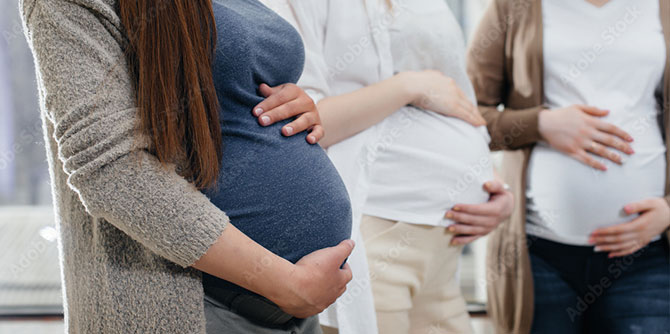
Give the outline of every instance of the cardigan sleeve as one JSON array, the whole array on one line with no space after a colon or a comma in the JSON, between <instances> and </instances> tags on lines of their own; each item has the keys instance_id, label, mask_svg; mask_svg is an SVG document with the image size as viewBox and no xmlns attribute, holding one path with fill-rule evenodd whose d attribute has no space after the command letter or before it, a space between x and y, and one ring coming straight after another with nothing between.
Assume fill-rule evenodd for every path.
<instances>
[{"instance_id":1,"label":"cardigan sleeve","mask_svg":"<svg viewBox=\"0 0 670 334\"><path fill-rule=\"evenodd\" d=\"M229 218L191 184L177 174L173 165L165 166L147 151L147 142L137 132L136 121L137 113L132 86L121 45L113 34L118 33L111 19L89 7L62 0L23 0L21 4L26 35L34 56L41 108L45 119L53 125L58 157L63 164L69 187L76 192L90 216L104 219L157 254L183 267L191 265L203 255L222 233ZM104 0L90 1L105 8Z\"/></svg>"},{"instance_id":2,"label":"cardigan sleeve","mask_svg":"<svg viewBox=\"0 0 670 334\"><path fill-rule=\"evenodd\" d=\"M487 126L492 138L490 145L492 150L511 149L518 149L541 140L541 136L538 129L538 120L539 112L545 108L541 106L524 109L518 109L504 108L501 112L497 106L504 104L504 97L510 84L506 75L506 49L510 47L508 39L508 26L513 22L512 13L507 9L510 0L493 0L489 5L474 36L468 52L467 70L475 90L480 110L487 122Z\"/></svg>"}]
</instances>

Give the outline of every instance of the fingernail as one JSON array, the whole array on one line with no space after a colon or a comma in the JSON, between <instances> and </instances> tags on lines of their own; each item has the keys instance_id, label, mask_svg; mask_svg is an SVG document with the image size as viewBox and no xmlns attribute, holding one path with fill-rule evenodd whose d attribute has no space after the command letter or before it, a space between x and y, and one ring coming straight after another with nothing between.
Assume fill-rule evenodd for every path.
<instances>
[{"instance_id":1,"label":"fingernail","mask_svg":"<svg viewBox=\"0 0 670 334\"><path fill-rule=\"evenodd\" d=\"M594 247L594 252L600 252L603 250L599 247L598 246Z\"/></svg>"},{"instance_id":2,"label":"fingernail","mask_svg":"<svg viewBox=\"0 0 670 334\"><path fill-rule=\"evenodd\" d=\"M270 117L268 116L263 116L260 118L261 122L262 125L266 125L269 124L270 120Z\"/></svg>"},{"instance_id":3,"label":"fingernail","mask_svg":"<svg viewBox=\"0 0 670 334\"><path fill-rule=\"evenodd\" d=\"M290 135L289 136L293 134L293 130L294 131L292 127L288 126L286 127L285 128L286 135Z\"/></svg>"},{"instance_id":4,"label":"fingernail","mask_svg":"<svg viewBox=\"0 0 670 334\"><path fill-rule=\"evenodd\" d=\"M452 219L454 215L452 214L454 213L448 212L446 216L446 218L451 219Z\"/></svg>"},{"instance_id":5,"label":"fingernail","mask_svg":"<svg viewBox=\"0 0 670 334\"><path fill-rule=\"evenodd\" d=\"M313 144L314 143L316 142L316 138L313 136L311 135L307 137L308 141Z\"/></svg>"},{"instance_id":6,"label":"fingernail","mask_svg":"<svg viewBox=\"0 0 670 334\"><path fill-rule=\"evenodd\" d=\"M483 185L487 188L490 188L491 187L491 183L489 182L487 182Z\"/></svg>"},{"instance_id":7,"label":"fingernail","mask_svg":"<svg viewBox=\"0 0 670 334\"><path fill-rule=\"evenodd\" d=\"M589 238L588 243L590 244L594 244L595 242L594 238L590 237L592 238Z\"/></svg>"},{"instance_id":8,"label":"fingernail","mask_svg":"<svg viewBox=\"0 0 670 334\"><path fill-rule=\"evenodd\" d=\"M455 230L456 229L452 226L451 225L448 229L449 232L454 232Z\"/></svg>"},{"instance_id":9,"label":"fingernail","mask_svg":"<svg viewBox=\"0 0 670 334\"><path fill-rule=\"evenodd\" d=\"M253 112L254 115L258 117L259 116L263 113L263 109L261 108L256 108Z\"/></svg>"},{"instance_id":10,"label":"fingernail","mask_svg":"<svg viewBox=\"0 0 670 334\"><path fill-rule=\"evenodd\" d=\"M458 206L454 206L453 209L455 211L459 211L462 209Z\"/></svg>"}]
</instances>

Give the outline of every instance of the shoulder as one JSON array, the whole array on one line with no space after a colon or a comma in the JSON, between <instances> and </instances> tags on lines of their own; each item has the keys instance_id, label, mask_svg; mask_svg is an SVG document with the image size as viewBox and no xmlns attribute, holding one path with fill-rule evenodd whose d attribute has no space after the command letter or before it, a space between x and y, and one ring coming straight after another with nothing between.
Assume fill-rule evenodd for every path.
<instances>
[{"instance_id":1,"label":"shoulder","mask_svg":"<svg viewBox=\"0 0 670 334\"><path fill-rule=\"evenodd\" d=\"M502 15L518 17L519 16L529 12L533 8L538 5L540 5L542 0L492 0L489 6L494 6Z\"/></svg>"},{"instance_id":2,"label":"shoulder","mask_svg":"<svg viewBox=\"0 0 670 334\"><path fill-rule=\"evenodd\" d=\"M55 22L59 21L78 20L86 21L95 20L99 21L104 20L116 26L120 26L120 19L116 9L119 0L19 0L19 8L21 16L25 25L30 26L34 20L50 20Z\"/></svg>"},{"instance_id":3,"label":"shoulder","mask_svg":"<svg viewBox=\"0 0 670 334\"><path fill-rule=\"evenodd\" d=\"M293 9L297 18L300 20L307 22L323 22L328 15L330 7L330 0L312 0L308 1L302 0L289 0L288 2Z\"/></svg>"},{"instance_id":4,"label":"shoulder","mask_svg":"<svg viewBox=\"0 0 670 334\"><path fill-rule=\"evenodd\" d=\"M517 28L525 22L531 22L533 17L537 12L541 5L541 0L492 0L489 5L488 14L489 12L487 19L497 21L495 24L500 27L507 28L507 29L517 27Z\"/></svg>"},{"instance_id":5,"label":"shoulder","mask_svg":"<svg viewBox=\"0 0 670 334\"><path fill-rule=\"evenodd\" d=\"M123 26L116 9L118 0L19 0L19 8L27 41L32 42L37 35L51 36L51 41L45 41L49 44L65 42L60 40L65 38L79 40L94 36L99 41L108 41L114 44L125 45L125 36ZM102 43L97 47L103 47L110 43Z\"/></svg>"}]
</instances>

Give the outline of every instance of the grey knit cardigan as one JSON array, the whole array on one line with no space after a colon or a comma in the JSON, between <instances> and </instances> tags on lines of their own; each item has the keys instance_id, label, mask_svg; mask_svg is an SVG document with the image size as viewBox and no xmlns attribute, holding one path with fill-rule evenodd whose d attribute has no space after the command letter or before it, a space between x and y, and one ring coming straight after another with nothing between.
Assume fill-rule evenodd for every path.
<instances>
[{"instance_id":1,"label":"grey knit cardigan","mask_svg":"<svg viewBox=\"0 0 670 334\"><path fill-rule=\"evenodd\" d=\"M131 81L123 54L124 36L117 9L117 0L19 0L26 36L34 55L45 139L58 227L60 232L59 247L63 282L67 332L73 333L205 333L203 294L200 272L188 267L201 257L221 234L229 219L191 184L177 174L174 165L166 169L147 150L146 139L136 136L136 109Z\"/></svg>"}]
</instances>

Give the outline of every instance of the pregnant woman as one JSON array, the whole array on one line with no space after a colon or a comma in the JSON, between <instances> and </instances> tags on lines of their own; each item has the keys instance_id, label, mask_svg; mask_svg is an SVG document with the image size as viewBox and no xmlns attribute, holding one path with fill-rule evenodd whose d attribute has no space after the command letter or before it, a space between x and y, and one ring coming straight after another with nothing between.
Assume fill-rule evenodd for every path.
<instances>
[{"instance_id":1,"label":"pregnant woman","mask_svg":"<svg viewBox=\"0 0 670 334\"><path fill-rule=\"evenodd\" d=\"M663 235L670 225L668 149L670 122L670 0L585 0L573 1L543 0L496 0L490 5L473 42L469 57L469 69L484 116L489 122L493 148L505 149L504 170L521 200L512 219L494 234L489 249L489 301L492 315L501 332L526 333L664 333L670 328L670 262L667 238Z\"/></svg>"},{"instance_id":2,"label":"pregnant woman","mask_svg":"<svg viewBox=\"0 0 670 334\"><path fill-rule=\"evenodd\" d=\"M346 189L323 150L315 144L322 134L314 104L294 83L299 78L304 57L300 38L291 26L255 0L138 2L127 0L27 0L20 2L25 31L35 58L60 240L67 331L71 333L321 333L315 316L342 294L352 276L348 265L342 265L354 246L349 235L351 214Z\"/></svg>"},{"instance_id":3,"label":"pregnant woman","mask_svg":"<svg viewBox=\"0 0 670 334\"><path fill-rule=\"evenodd\" d=\"M280 95L262 102L263 98L255 92L262 82L261 93L270 95L274 90L268 86L297 82L303 70L304 54L302 42L299 35L291 25L257 0L213 1L218 34L217 50L213 66L214 83L222 106L223 157L219 184L205 192L213 203L225 211L238 229L262 246L292 262L296 262L304 256L321 248L335 246L351 234L351 208L346 190L334 167L321 147L305 143L305 136L283 137L279 133L288 120L261 128L249 113L252 107L262 123L267 123L277 111L271 105ZM255 302L242 302L254 295L230 282L206 274L203 278L206 302L205 307L209 333L227 333L233 315L228 312L237 308L238 312L279 328L292 318L284 312L259 312ZM262 333L250 326L245 332ZM311 324L318 331L318 321Z\"/></svg>"},{"instance_id":4,"label":"pregnant woman","mask_svg":"<svg viewBox=\"0 0 670 334\"><path fill-rule=\"evenodd\" d=\"M457 271L463 245L487 233L511 212L512 197L494 177L489 157L488 134L476 109L474 93L465 69L465 49L461 29L443 0L414 0L392 4L381 1L346 0L330 1L295 1L290 2L307 47L307 67L299 84L317 100L326 133L322 143L348 183L357 220L362 216L360 228L354 223L354 236L360 231L366 249L379 333L470 333L471 329L465 303L461 295ZM366 285L360 282L356 266L357 257L352 256L351 262L357 277L352 285L359 288L359 294L342 297L349 305L336 304L336 316L323 319L327 327L339 327L340 333L371 333L372 329L358 330L350 323L365 313L365 300L358 298Z\"/></svg>"}]
</instances>

